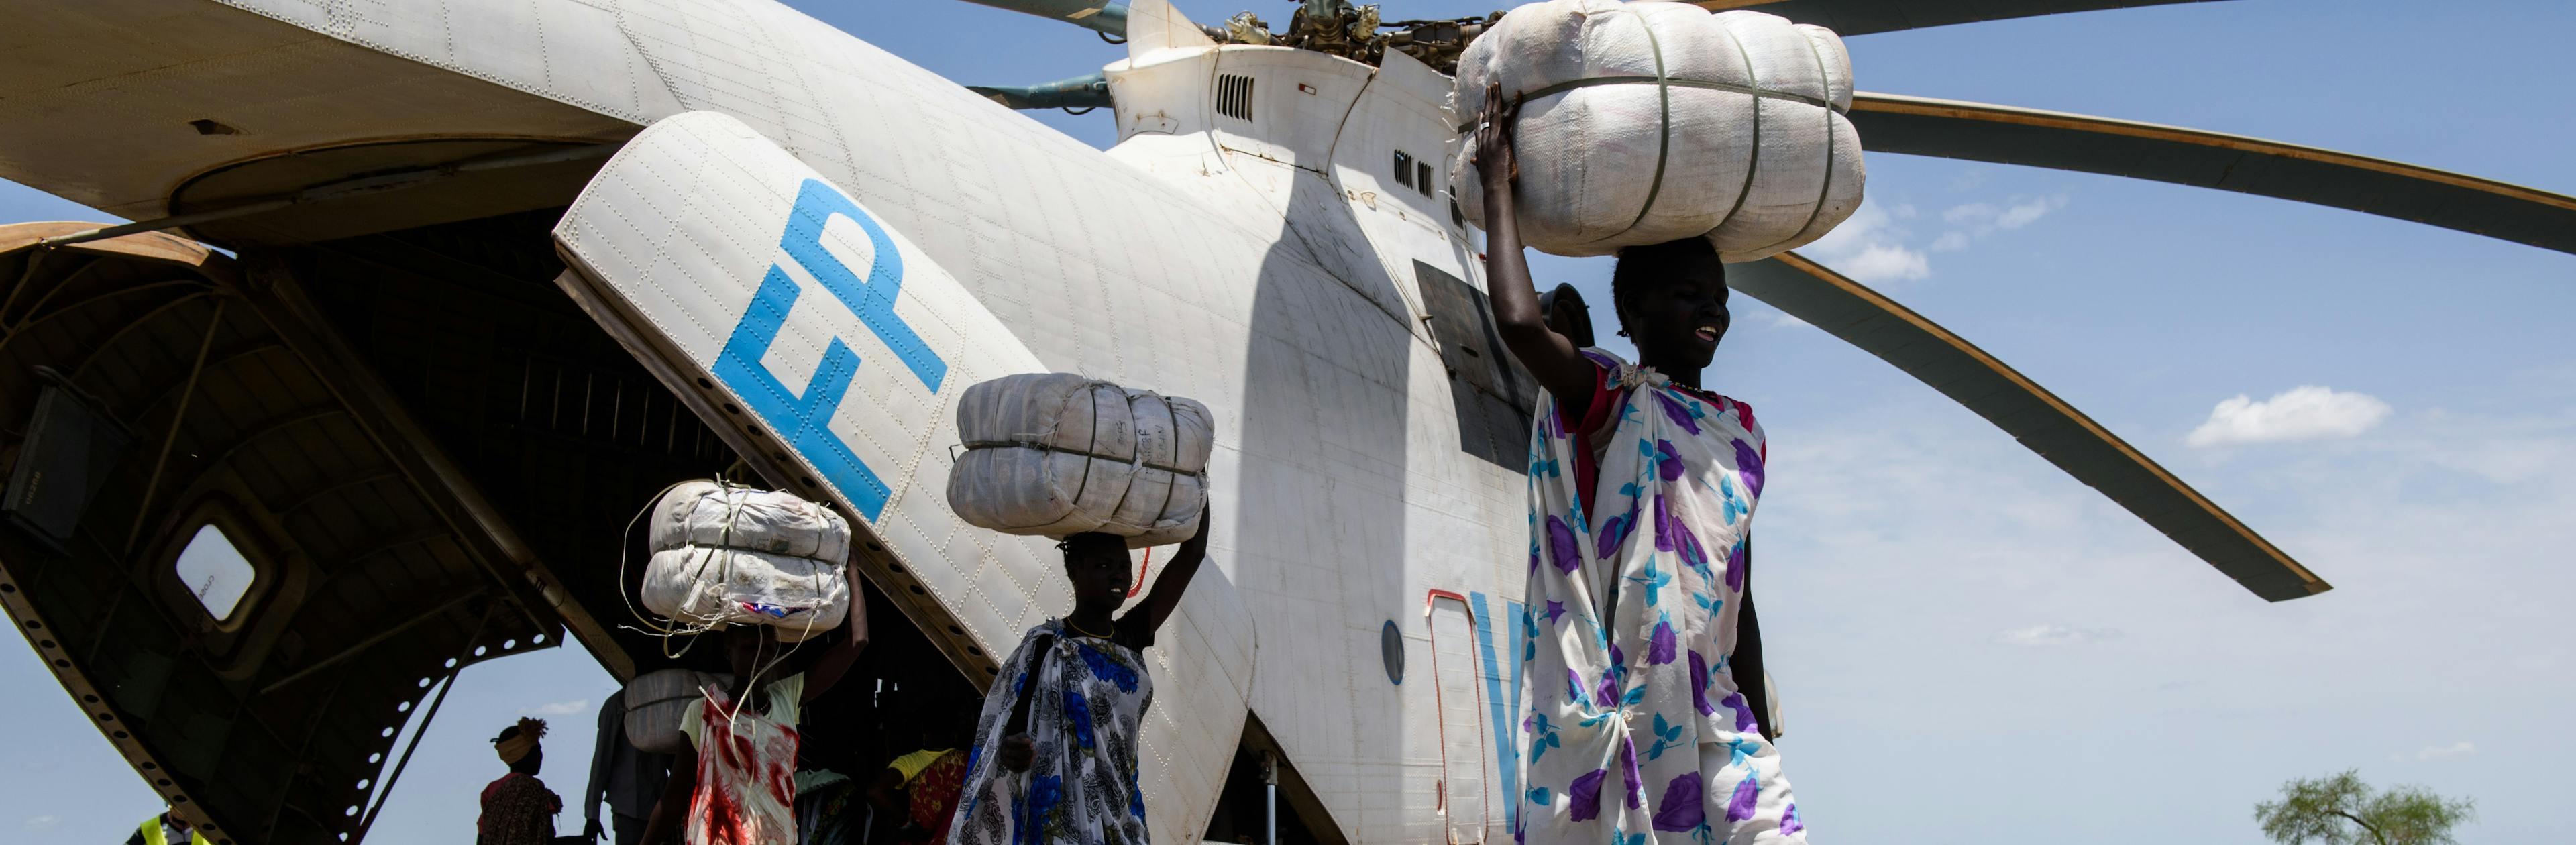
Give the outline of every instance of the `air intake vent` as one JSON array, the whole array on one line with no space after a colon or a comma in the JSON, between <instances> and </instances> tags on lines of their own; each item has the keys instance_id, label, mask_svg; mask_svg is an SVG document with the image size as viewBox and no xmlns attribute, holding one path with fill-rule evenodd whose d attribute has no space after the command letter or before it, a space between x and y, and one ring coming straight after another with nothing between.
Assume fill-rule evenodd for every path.
<instances>
[{"instance_id":1,"label":"air intake vent","mask_svg":"<svg viewBox=\"0 0 2576 845\"><path fill-rule=\"evenodd\" d=\"M1253 120L1251 106L1254 88L1254 78L1243 76L1220 74L1217 79L1216 109L1220 114L1248 121Z\"/></svg>"}]
</instances>

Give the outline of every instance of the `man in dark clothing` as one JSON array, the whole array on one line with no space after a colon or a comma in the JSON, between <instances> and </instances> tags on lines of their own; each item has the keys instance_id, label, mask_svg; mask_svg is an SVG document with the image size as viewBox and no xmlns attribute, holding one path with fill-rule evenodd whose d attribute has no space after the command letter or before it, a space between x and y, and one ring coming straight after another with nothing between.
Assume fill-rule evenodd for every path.
<instances>
[{"instance_id":1,"label":"man in dark clothing","mask_svg":"<svg viewBox=\"0 0 2576 845\"><path fill-rule=\"evenodd\" d=\"M639 841L654 803L665 789L671 762L670 755L645 753L628 742L624 729L625 704L622 691L610 695L602 704L598 720L598 731L583 807L586 818L584 836L594 842L604 835L599 808L605 801L613 817L614 845L634 845Z\"/></svg>"}]
</instances>

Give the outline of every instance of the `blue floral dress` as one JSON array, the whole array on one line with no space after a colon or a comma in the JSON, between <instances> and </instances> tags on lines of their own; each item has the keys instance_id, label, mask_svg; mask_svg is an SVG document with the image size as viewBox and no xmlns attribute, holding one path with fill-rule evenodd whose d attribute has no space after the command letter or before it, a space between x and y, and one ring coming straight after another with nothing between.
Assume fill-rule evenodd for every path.
<instances>
[{"instance_id":1,"label":"blue floral dress","mask_svg":"<svg viewBox=\"0 0 2576 845\"><path fill-rule=\"evenodd\" d=\"M1139 610L1118 621L1112 638L1077 635L1057 619L1032 627L1007 662L984 702L949 841L963 845L1148 845L1146 812L1138 778L1140 725L1153 696L1152 680L1138 651L1152 644L1149 614ZM998 764L994 756L1020 687L1034 683L1027 728L1036 750L1028 771L1012 773Z\"/></svg>"},{"instance_id":2,"label":"blue floral dress","mask_svg":"<svg viewBox=\"0 0 2576 845\"><path fill-rule=\"evenodd\" d=\"M1542 397L1531 443L1529 567L1524 664L1526 713L1520 738L1527 785L1519 835L1527 843L1803 843L1805 830L1773 746L1761 736L1729 669L1747 563L1745 540L1764 482L1764 438L1748 406L1673 386L1662 376L1595 349L1585 353L1604 369L1616 410L1601 430L1571 432L1554 397ZM1594 514L1586 514L1573 471L1586 449L1599 468Z\"/></svg>"}]
</instances>

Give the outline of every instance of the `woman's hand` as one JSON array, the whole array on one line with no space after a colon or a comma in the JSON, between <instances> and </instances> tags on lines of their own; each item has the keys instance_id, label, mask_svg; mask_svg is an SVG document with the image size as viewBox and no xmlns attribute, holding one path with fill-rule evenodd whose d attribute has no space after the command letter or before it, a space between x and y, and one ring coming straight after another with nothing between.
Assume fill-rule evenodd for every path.
<instances>
[{"instance_id":1,"label":"woman's hand","mask_svg":"<svg viewBox=\"0 0 2576 845\"><path fill-rule=\"evenodd\" d=\"M1516 120L1519 103L1505 99L1498 83L1488 85L1475 135L1476 149L1474 160L1489 195L1499 192L1507 195L1518 175L1512 128Z\"/></svg>"},{"instance_id":2,"label":"woman's hand","mask_svg":"<svg viewBox=\"0 0 2576 845\"><path fill-rule=\"evenodd\" d=\"M998 754L999 762L1007 769L1014 772L1025 772L1034 761L1034 741L1028 734L1018 733L1006 737L1001 741Z\"/></svg>"}]
</instances>

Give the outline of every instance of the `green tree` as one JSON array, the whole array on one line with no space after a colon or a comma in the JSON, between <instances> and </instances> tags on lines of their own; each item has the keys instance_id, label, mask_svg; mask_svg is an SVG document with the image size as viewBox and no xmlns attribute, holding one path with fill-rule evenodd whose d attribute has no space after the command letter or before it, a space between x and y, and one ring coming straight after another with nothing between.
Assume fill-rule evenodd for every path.
<instances>
[{"instance_id":1,"label":"green tree","mask_svg":"<svg viewBox=\"0 0 2576 845\"><path fill-rule=\"evenodd\" d=\"M2267 836L2284 845L2457 845L2451 829L2474 817L2474 799L2446 799L2422 787L2408 785L2377 792L2358 778L2356 769L2326 777L2293 780L2283 785L2281 800L2259 803L2254 816Z\"/></svg>"}]
</instances>

